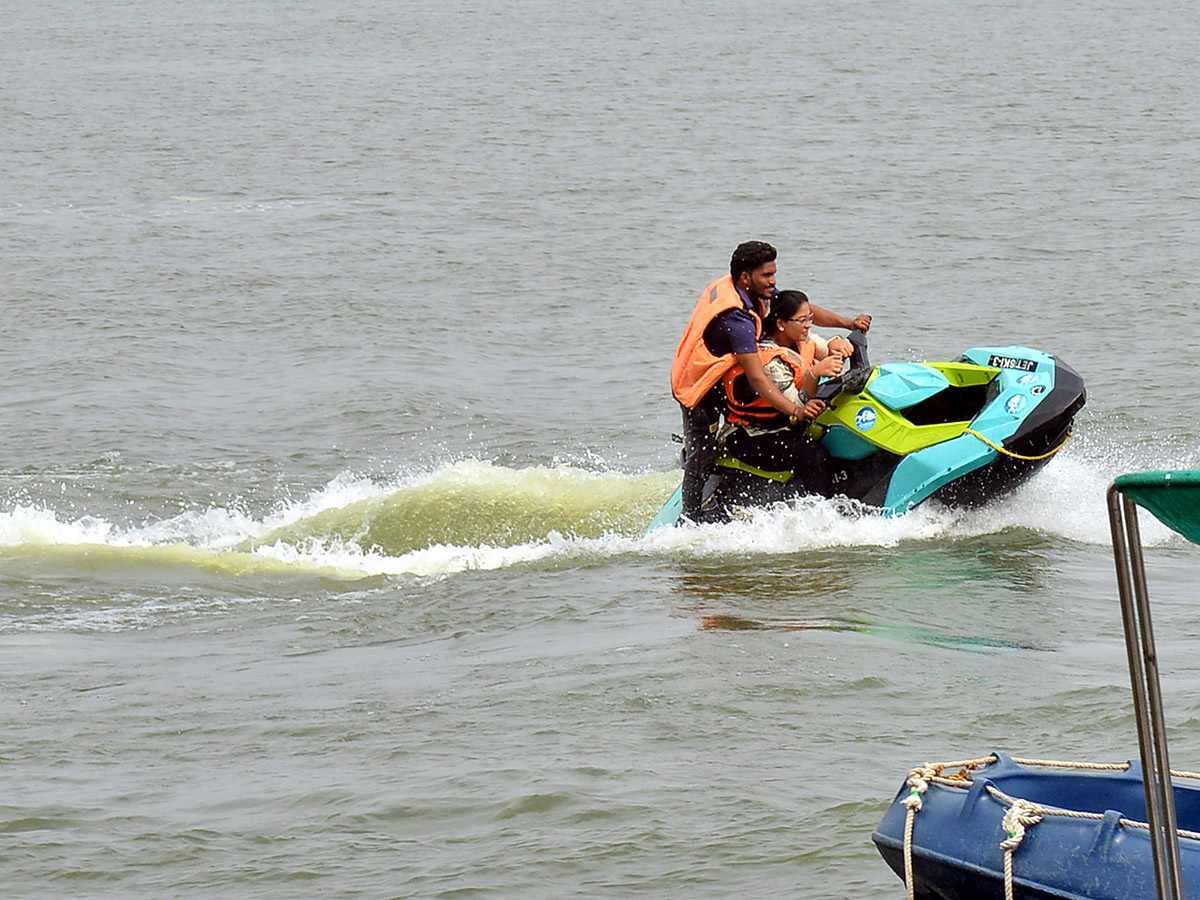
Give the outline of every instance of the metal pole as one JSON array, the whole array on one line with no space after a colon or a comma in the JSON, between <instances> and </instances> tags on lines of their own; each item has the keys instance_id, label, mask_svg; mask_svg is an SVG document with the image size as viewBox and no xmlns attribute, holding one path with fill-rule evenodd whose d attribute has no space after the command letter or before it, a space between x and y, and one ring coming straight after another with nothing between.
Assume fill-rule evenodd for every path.
<instances>
[{"instance_id":1,"label":"metal pole","mask_svg":"<svg viewBox=\"0 0 1200 900\"><path fill-rule=\"evenodd\" d=\"M1168 873L1174 885L1174 892L1166 896L1183 898L1184 894L1177 820L1162 700L1158 659L1153 632L1136 504L1130 498L1122 498L1129 541L1128 549L1138 618L1142 629L1141 640L1148 691L1150 725L1155 747L1157 775L1156 785L1159 792L1162 817L1160 822Z\"/></svg>"},{"instance_id":2,"label":"metal pole","mask_svg":"<svg viewBox=\"0 0 1200 900\"><path fill-rule=\"evenodd\" d=\"M1154 643L1136 505L1132 500L1119 495L1114 485L1108 490L1108 504L1127 653L1138 733L1149 826L1159 900L1184 900L1176 815L1163 712L1157 655Z\"/></svg>"}]
</instances>

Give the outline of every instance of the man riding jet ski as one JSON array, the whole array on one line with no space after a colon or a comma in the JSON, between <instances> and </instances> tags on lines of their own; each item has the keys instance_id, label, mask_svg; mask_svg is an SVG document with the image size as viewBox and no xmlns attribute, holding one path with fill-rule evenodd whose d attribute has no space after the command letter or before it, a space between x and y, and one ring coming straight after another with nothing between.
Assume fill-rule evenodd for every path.
<instances>
[{"instance_id":1,"label":"man riding jet ski","mask_svg":"<svg viewBox=\"0 0 1200 900\"><path fill-rule=\"evenodd\" d=\"M804 418L804 410L785 394L765 373L757 345L765 336L761 326L776 288L776 249L763 241L749 241L738 245L730 259L730 273L712 282L701 293L673 359L671 374L672 393L682 410L684 451L682 497L683 515L694 521L700 518L702 492L705 478L717 455L716 431L727 404L720 383L733 366L741 366L750 389L770 406L789 417ZM811 310L818 326L869 329L871 317L861 314L852 320L814 305Z\"/></svg>"}]
</instances>

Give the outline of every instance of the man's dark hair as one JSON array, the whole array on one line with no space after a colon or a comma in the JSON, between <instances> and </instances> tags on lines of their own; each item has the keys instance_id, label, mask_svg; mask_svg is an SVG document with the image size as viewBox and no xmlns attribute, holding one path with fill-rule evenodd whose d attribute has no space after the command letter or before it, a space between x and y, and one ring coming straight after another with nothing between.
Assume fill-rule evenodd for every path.
<instances>
[{"instance_id":1,"label":"man's dark hair","mask_svg":"<svg viewBox=\"0 0 1200 900\"><path fill-rule=\"evenodd\" d=\"M752 272L766 263L775 261L777 256L776 249L769 244L761 241L749 241L741 244L733 252L730 263L730 273L735 284L743 272Z\"/></svg>"}]
</instances>

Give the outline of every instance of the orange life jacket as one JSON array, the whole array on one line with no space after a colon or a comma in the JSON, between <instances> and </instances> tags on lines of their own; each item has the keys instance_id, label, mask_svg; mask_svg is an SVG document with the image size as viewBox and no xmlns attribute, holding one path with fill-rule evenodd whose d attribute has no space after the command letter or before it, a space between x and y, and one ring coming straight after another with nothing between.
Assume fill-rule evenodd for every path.
<instances>
[{"instance_id":1,"label":"orange life jacket","mask_svg":"<svg viewBox=\"0 0 1200 900\"><path fill-rule=\"evenodd\" d=\"M728 406L726 417L728 421L737 424L749 424L764 428L776 428L788 424L789 419L763 399L751 385L741 365L736 365L724 375L724 385ZM764 367L776 359L781 359L793 369L793 383L800 389L806 373L814 364L816 348L816 343L809 339L801 347L799 352L770 343L759 345L758 352Z\"/></svg>"},{"instance_id":2,"label":"orange life jacket","mask_svg":"<svg viewBox=\"0 0 1200 900\"><path fill-rule=\"evenodd\" d=\"M733 353L715 356L707 348L703 339L704 331L717 315L731 309L745 308L742 298L735 287L731 276L726 275L711 284L702 292L674 358L672 368L672 391L677 400L686 407L694 408L706 394L737 361ZM756 337L761 337L761 320L757 312L749 311L756 323Z\"/></svg>"}]
</instances>

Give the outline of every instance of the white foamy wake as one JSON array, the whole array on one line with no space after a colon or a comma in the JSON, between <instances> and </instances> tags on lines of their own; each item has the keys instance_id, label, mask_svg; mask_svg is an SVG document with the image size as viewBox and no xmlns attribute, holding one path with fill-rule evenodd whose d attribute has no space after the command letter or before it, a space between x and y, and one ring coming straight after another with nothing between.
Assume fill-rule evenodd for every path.
<instances>
[{"instance_id":1,"label":"white foamy wake","mask_svg":"<svg viewBox=\"0 0 1200 900\"><path fill-rule=\"evenodd\" d=\"M323 568L342 573L357 573L365 577L385 575L404 575L425 578L449 575L463 572L497 570L579 552L579 543L551 533L546 540L509 546L464 546L437 544L396 556L390 556L342 542L310 541L298 546L282 542L257 547L255 553L260 556L312 568Z\"/></svg>"},{"instance_id":2,"label":"white foamy wake","mask_svg":"<svg viewBox=\"0 0 1200 900\"><path fill-rule=\"evenodd\" d=\"M565 536L557 530L514 542L481 542L463 546L430 540L426 546L390 555L374 546L365 547L345 537L304 530L304 525L324 514L369 500L384 500L416 485L442 485L451 497L465 485L492 485L499 479L536 481L538 491L563 491L562 496L601 493L607 488L639 491L646 476L600 473L568 466L515 470L476 460L461 461L434 471L409 474L385 482L347 473L301 500L283 502L260 520L233 508L218 507L185 512L169 519L124 528L90 514L69 520L46 508L22 504L0 512L0 548L17 548L28 555L42 548L123 548L186 549L169 557L175 564L206 565L233 572L253 571L255 558L273 571L280 568L348 577L390 576L441 577L455 573L627 555L695 558L776 554L839 547L894 547L908 542L949 541L1020 529L1087 544L1106 545L1110 540L1104 494L1115 473L1108 455L1062 454L1014 495L974 511L951 510L931 502L899 517L887 518L846 501L806 499L754 511L727 525L659 529L644 537L639 526L594 537ZM1141 525L1144 541L1151 546L1176 539L1172 532L1146 514ZM134 563L166 557L129 553ZM274 539L281 529L299 525L298 533ZM659 491L674 478L665 473L652 490Z\"/></svg>"},{"instance_id":3,"label":"white foamy wake","mask_svg":"<svg viewBox=\"0 0 1200 900\"><path fill-rule=\"evenodd\" d=\"M45 545L83 543L102 544L108 542L112 536L113 526L104 520L88 516L70 522L60 520L54 512L34 505L18 505L11 510L0 513L0 547L13 547L30 544Z\"/></svg>"}]
</instances>

